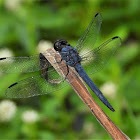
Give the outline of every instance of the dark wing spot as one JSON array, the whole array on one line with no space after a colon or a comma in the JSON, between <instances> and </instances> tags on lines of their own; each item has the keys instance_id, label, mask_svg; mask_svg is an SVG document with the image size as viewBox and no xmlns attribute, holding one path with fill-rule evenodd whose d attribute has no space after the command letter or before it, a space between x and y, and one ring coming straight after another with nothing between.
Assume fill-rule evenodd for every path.
<instances>
[{"instance_id":1,"label":"dark wing spot","mask_svg":"<svg viewBox=\"0 0 140 140\"><path fill-rule=\"evenodd\" d=\"M96 13L95 17L99 15L99 13Z\"/></svg>"},{"instance_id":2,"label":"dark wing spot","mask_svg":"<svg viewBox=\"0 0 140 140\"><path fill-rule=\"evenodd\" d=\"M9 88L10 88L16 85L17 84L19 84L17 82L13 84L8 87Z\"/></svg>"},{"instance_id":3,"label":"dark wing spot","mask_svg":"<svg viewBox=\"0 0 140 140\"><path fill-rule=\"evenodd\" d=\"M4 58L0 58L0 60L2 60L6 59L6 57Z\"/></svg>"},{"instance_id":4,"label":"dark wing spot","mask_svg":"<svg viewBox=\"0 0 140 140\"><path fill-rule=\"evenodd\" d=\"M118 38L120 37L116 36L111 39L114 39Z\"/></svg>"}]
</instances>

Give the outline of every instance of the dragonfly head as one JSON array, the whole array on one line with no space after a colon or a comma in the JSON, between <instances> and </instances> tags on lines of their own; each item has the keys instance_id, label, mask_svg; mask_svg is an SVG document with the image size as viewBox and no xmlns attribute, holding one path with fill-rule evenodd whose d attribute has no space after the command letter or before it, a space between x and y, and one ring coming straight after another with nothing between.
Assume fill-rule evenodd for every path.
<instances>
[{"instance_id":1,"label":"dragonfly head","mask_svg":"<svg viewBox=\"0 0 140 140\"><path fill-rule=\"evenodd\" d=\"M54 48L55 50L60 52L62 49L63 48L67 46L70 46L70 44L68 44L66 40L57 40L54 44Z\"/></svg>"}]
</instances>

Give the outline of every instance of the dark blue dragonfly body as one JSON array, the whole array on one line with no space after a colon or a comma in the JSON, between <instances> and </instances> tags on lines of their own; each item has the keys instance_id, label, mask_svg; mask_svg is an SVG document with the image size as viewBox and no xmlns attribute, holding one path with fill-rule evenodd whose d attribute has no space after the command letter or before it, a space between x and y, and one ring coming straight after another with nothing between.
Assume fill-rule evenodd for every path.
<instances>
[{"instance_id":1,"label":"dark blue dragonfly body","mask_svg":"<svg viewBox=\"0 0 140 140\"><path fill-rule=\"evenodd\" d=\"M82 59L79 55L76 49L76 48L71 47L70 44L67 44L67 41L63 40L60 40L56 41L56 42L54 46L55 50L59 52L62 58L62 60L65 60L67 66L69 66L74 67L76 71L77 71L79 75L87 84L90 88L96 95L110 110L115 111L108 101L107 100L103 95L102 93L89 77L86 73L84 69L83 68L80 63L81 63ZM68 71L67 76L69 72L69 67L67 67ZM70 46L67 46L68 45Z\"/></svg>"},{"instance_id":2,"label":"dark blue dragonfly body","mask_svg":"<svg viewBox=\"0 0 140 140\"><path fill-rule=\"evenodd\" d=\"M101 70L107 62L111 55L113 55L117 48L121 45L121 41L119 37L114 37L108 40L104 43L98 47L94 48L94 45L97 39L97 38L100 28L102 22L102 18L100 14L98 12L93 18L91 22L86 30L80 38L77 43L75 47L76 48L71 47L65 40L57 40L54 45L54 49L60 53L60 62L54 62L56 63L60 63L63 61L65 62L67 69L67 75L64 77L60 77L60 76L48 61L45 56L52 57L45 53L41 53L38 55L27 57L8 57L0 58L0 72L11 73L28 73L37 71L41 71L41 74L34 76L15 83L8 87L6 94L8 97L17 98L23 98L35 96L57 91L57 90L61 89L67 85L67 83L63 80L66 79L70 72L68 67L74 67L76 71L77 71L79 75L87 84L90 88L96 95L110 110L114 111L114 109L103 95L102 93L89 77L88 75L91 74L95 73ZM84 50L84 48L86 53L82 54L82 50ZM88 66L90 62L90 69Z\"/></svg>"}]
</instances>

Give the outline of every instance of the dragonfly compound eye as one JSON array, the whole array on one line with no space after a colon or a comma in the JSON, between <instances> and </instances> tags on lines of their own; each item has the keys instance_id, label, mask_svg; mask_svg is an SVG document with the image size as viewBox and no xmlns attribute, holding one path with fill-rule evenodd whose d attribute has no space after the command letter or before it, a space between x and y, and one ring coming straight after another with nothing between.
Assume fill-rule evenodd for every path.
<instances>
[{"instance_id":1,"label":"dragonfly compound eye","mask_svg":"<svg viewBox=\"0 0 140 140\"><path fill-rule=\"evenodd\" d=\"M58 39L54 44L54 49L57 51L59 51L60 41Z\"/></svg>"},{"instance_id":2,"label":"dragonfly compound eye","mask_svg":"<svg viewBox=\"0 0 140 140\"><path fill-rule=\"evenodd\" d=\"M67 46L67 41L63 40L57 40L54 44L54 49L57 51L61 51L62 49L63 48Z\"/></svg>"}]
</instances>

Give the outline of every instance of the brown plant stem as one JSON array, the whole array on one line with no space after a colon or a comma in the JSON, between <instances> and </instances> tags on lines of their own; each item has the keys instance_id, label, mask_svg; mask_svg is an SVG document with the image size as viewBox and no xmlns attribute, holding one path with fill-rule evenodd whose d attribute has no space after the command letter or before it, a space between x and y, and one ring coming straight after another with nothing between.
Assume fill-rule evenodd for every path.
<instances>
[{"instance_id":1,"label":"brown plant stem","mask_svg":"<svg viewBox=\"0 0 140 140\"><path fill-rule=\"evenodd\" d=\"M111 136L114 140L126 140L131 139L123 133L112 121L102 110L99 105L95 102L88 90L83 81L78 75L76 71L72 68L69 69L70 73L68 75L66 80L69 84L74 90L80 98L87 106L98 121L102 126ZM67 73L67 69L64 63L65 62L59 63L55 63L61 60L60 59L58 60L56 59L61 57L60 56L58 52L57 53L54 49L50 49L46 51L46 53L47 55L45 56L48 61L49 61L59 74L60 76L65 77L65 76ZM48 56L49 53L50 56ZM59 66L59 70L58 68Z\"/></svg>"}]
</instances>

